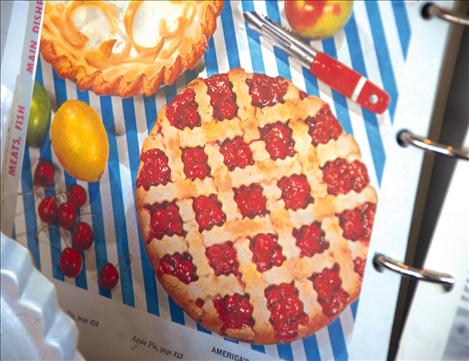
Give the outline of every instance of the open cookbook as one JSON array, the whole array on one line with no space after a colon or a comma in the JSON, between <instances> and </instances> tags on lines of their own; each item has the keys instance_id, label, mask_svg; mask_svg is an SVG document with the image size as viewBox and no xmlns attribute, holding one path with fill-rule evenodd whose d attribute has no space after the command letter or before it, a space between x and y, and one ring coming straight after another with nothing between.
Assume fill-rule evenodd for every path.
<instances>
[{"instance_id":1,"label":"open cookbook","mask_svg":"<svg viewBox=\"0 0 469 361\"><path fill-rule=\"evenodd\" d=\"M400 278L390 273L379 274L372 266L375 252L400 259L404 257L422 159L421 150L404 148L396 142L396 133L405 128L423 135L427 133L439 75L430 73L423 81L418 59L430 54L428 67L440 68L449 31L445 24L433 30L441 45L416 44L426 30L416 2L355 1L348 23L331 38L306 42L317 54L309 70L289 49L284 49L246 21L246 13L257 12L290 32L284 1L34 1L30 5L20 82L25 86L13 100L6 151L3 156L2 231L30 249L36 267L57 285L60 304L76 322L80 332L79 350L85 358L138 359L318 360L386 357ZM336 59L358 77L348 79L345 73L314 72L322 58L325 67ZM379 89L387 98L363 98L369 89ZM368 110L383 100L385 111ZM346 9L337 3L332 10L336 16Z\"/></svg>"}]
</instances>

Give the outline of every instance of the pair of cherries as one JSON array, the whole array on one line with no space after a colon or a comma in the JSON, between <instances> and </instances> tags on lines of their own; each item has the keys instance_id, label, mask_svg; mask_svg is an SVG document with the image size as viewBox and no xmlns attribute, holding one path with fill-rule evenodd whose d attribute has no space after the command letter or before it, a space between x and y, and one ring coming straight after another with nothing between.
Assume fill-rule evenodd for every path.
<instances>
[{"instance_id":1,"label":"pair of cherries","mask_svg":"<svg viewBox=\"0 0 469 361\"><path fill-rule=\"evenodd\" d=\"M67 247L62 252L60 258L60 268L63 274L68 277L75 278L80 274L82 267L82 258L80 253L77 248ZM119 280L119 273L115 265L108 262L102 268L99 274L98 281L99 285L103 288L109 290L113 289L117 284Z\"/></svg>"},{"instance_id":2,"label":"pair of cherries","mask_svg":"<svg viewBox=\"0 0 469 361\"><path fill-rule=\"evenodd\" d=\"M38 206L38 211L40 219L48 225L54 225L58 223L60 227L72 232L72 243L73 247L67 247L61 252L60 261L60 268L63 274L68 277L75 278L80 274L83 262L79 250L86 250L91 247L93 240L93 232L91 226L86 222L81 221L77 223L77 210L83 206L87 200L87 195L85 189L77 184L73 184L66 192L66 197L67 201L58 205L55 197L47 196L41 200ZM44 160L40 160L36 168L34 175L34 186L47 187L53 186L55 177L55 167L49 162ZM104 288L109 290L115 287L119 280L119 274L116 267L110 263L106 263L101 270L99 276L99 284Z\"/></svg>"}]
</instances>

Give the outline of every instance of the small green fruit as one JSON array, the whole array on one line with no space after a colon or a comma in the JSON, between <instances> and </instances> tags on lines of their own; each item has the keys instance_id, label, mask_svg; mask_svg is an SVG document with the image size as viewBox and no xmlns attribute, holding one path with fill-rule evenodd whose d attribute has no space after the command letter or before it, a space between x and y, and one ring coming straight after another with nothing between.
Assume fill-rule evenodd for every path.
<instances>
[{"instance_id":1,"label":"small green fruit","mask_svg":"<svg viewBox=\"0 0 469 361\"><path fill-rule=\"evenodd\" d=\"M27 133L27 145L35 147L40 147L45 139L49 127L51 116L51 103L48 95L43 86L39 83L35 81L34 85L33 94L31 102Z\"/></svg>"}]
</instances>

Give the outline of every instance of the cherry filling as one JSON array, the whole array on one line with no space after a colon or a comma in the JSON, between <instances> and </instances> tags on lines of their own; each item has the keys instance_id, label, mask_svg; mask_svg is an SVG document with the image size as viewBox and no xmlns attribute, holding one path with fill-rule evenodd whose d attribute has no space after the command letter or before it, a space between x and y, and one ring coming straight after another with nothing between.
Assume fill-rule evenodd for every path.
<instances>
[{"instance_id":1,"label":"cherry filling","mask_svg":"<svg viewBox=\"0 0 469 361\"><path fill-rule=\"evenodd\" d=\"M210 97L210 102L213 108L213 116L219 120L232 119L237 113L238 107L236 103L236 96L232 89L232 85L227 74L218 74L206 79L205 82L208 88L208 94Z\"/></svg>"},{"instance_id":2,"label":"cherry filling","mask_svg":"<svg viewBox=\"0 0 469 361\"><path fill-rule=\"evenodd\" d=\"M205 304L204 300L203 300L200 298L198 298L195 302L196 306L200 308L203 308L204 304Z\"/></svg>"},{"instance_id":3,"label":"cherry filling","mask_svg":"<svg viewBox=\"0 0 469 361\"><path fill-rule=\"evenodd\" d=\"M282 248L277 242L278 236L271 234L257 234L254 238L250 239L250 250L252 251L253 255L252 261L255 263L259 272L263 272L268 270L275 266L280 266L286 258L282 254Z\"/></svg>"},{"instance_id":4,"label":"cherry filling","mask_svg":"<svg viewBox=\"0 0 469 361\"><path fill-rule=\"evenodd\" d=\"M322 272L313 274L310 278L313 283L313 287L316 291L318 295L318 300L326 316L333 317L337 315L349 302L349 295L341 287L342 282L339 276L340 266L336 263L330 268L325 268Z\"/></svg>"},{"instance_id":5,"label":"cherry filling","mask_svg":"<svg viewBox=\"0 0 469 361\"><path fill-rule=\"evenodd\" d=\"M363 277L366 261L364 258L358 257L353 260L354 266L354 271L358 273L361 279Z\"/></svg>"},{"instance_id":6,"label":"cherry filling","mask_svg":"<svg viewBox=\"0 0 469 361\"><path fill-rule=\"evenodd\" d=\"M213 228L213 226L220 226L226 221L226 216L222 210L222 207L215 194L213 194L207 197L203 195L195 198L193 202L193 209L196 214L196 220L199 225L199 231L209 230Z\"/></svg>"},{"instance_id":7,"label":"cherry filling","mask_svg":"<svg viewBox=\"0 0 469 361\"><path fill-rule=\"evenodd\" d=\"M160 204L146 205L145 207L150 213L150 224L151 230L148 239L149 243L153 238L162 239L164 235L171 236L175 235L184 236L185 234L183 227L183 222L179 212L179 207L174 203L164 202Z\"/></svg>"},{"instance_id":8,"label":"cherry filling","mask_svg":"<svg viewBox=\"0 0 469 361\"><path fill-rule=\"evenodd\" d=\"M173 99L167 106L166 111L166 115L171 125L181 130L187 127L192 129L201 125L201 121L200 117L198 113L198 105L195 99L195 94L192 88L187 88Z\"/></svg>"},{"instance_id":9,"label":"cherry filling","mask_svg":"<svg viewBox=\"0 0 469 361\"><path fill-rule=\"evenodd\" d=\"M187 178L194 180L197 178L203 179L210 174L210 169L207 162L208 158L202 147L194 147L192 148L188 148L182 149L182 159L184 166L184 172Z\"/></svg>"},{"instance_id":10,"label":"cherry filling","mask_svg":"<svg viewBox=\"0 0 469 361\"><path fill-rule=\"evenodd\" d=\"M289 177L285 176L280 179L277 184L282 192L282 199L284 200L286 209L290 209L295 210L300 209L304 209L308 204L313 202L313 198L310 193L311 193L311 189L309 184L305 175L299 175L295 174Z\"/></svg>"},{"instance_id":11,"label":"cherry filling","mask_svg":"<svg viewBox=\"0 0 469 361\"><path fill-rule=\"evenodd\" d=\"M238 136L231 140L227 138L220 147L220 151L224 158L224 163L231 172L237 167L244 168L249 165L253 165L254 163L251 150L248 144L244 141L242 137Z\"/></svg>"},{"instance_id":12,"label":"cherry filling","mask_svg":"<svg viewBox=\"0 0 469 361\"><path fill-rule=\"evenodd\" d=\"M160 184L164 185L171 181L171 171L168 164L168 159L164 152L159 149L155 148L142 153L141 158L143 165L138 176L136 183L137 188L143 186L145 190L148 190L151 186L155 186Z\"/></svg>"},{"instance_id":13,"label":"cherry filling","mask_svg":"<svg viewBox=\"0 0 469 361\"><path fill-rule=\"evenodd\" d=\"M279 285L272 285L265 289L265 295L267 299L267 306L271 314L270 321L274 328L276 335L279 339L286 340L291 339L297 336L299 325L306 325L308 321L308 316L303 311L303 304L299 298L297 289L291 284L283 283Z\"/></svg>"},{"instance_id":14,"label":"cherry filling","mask_svg":"<svg viewBox=\"0 0 469 361\"><path fill-rule=\"evenodd\" d=\"M303 226L299 229L293 229L292 234L296 240L296 244L301 250L300 257L312 257L313 255L322 253L329 247L329 243L325 239L325 233L320 229L321 224L319 222L315 222L310 225Z\"/></svg>"},{"instance_id":15,"label":"cherry filling","mask_svg":"<svg viewBox=\"0 0 469 361\"><path fill-rule=\"evenodd\" d=\"M240 329L244 327L252 327L254 324L254 320L252 317L253 307L250 303L248 295L241 295L237 293L231 295L227 295L222 298L214 299L213 303L223 323L223 330L230 329Z\"/></svg>"},{"instance_id":16,"label":"cherry filling","mask_svg":"<svg viewBox=\"0 0 469 361\"><path fill-rule=\"evenodd\" d=\"M308 94L305 92L301 90L299 90L299 98L302 100L307 97L308 97Z\"/></svg>"},{"instance_id":17,"label":"cherry filling","mask_svg":"<svg viewBox=\"0 0 469 361\"><path fill-rule=\"evenodd\" d=\"M362 205L353 209L344 211L338 215L339 219L339 223L343 231L344 238L354 241L360 241L365 243L369 243L373 224L376 205L370 202L367 202Z\"/></svg>"},{"instance_id":18,"label":"cherry filling","mask_svg":"<svg viewBox=\"0 0 469 361\"><path fill-rule=\"evenodd\" d=\"M211 246L206 249L206 255L209 259L209 263L214 270L217 276L222 275L226 275L226 276L230 274L239 275L238 269L239 265L236 252L231 241L227 241L220 244L216 244Z\"/></svg>"},{"instance_id":19,"label":"cherry filling","mask_svg":"<svg viewBox=\"0 0 469 361\"><path fill-rule=\"evenodd\" d=\"M280 102L284 101L283 99L288 89L288 84L283 78L279 77L273 78L265 75L259 74L254 74L252 79L247 79L246 82L249 88L249 93L252 99L252 105L260 107L272 106Z\"/></svg>"},{"instance_id":20,"label":"cherry filling","mask_svg":"<svg viewBox=\"0 0 469 361\"><path fill-rule=\"evenodd\" d=\"M264 215L268 212L266 208L266 200L262 193L264 188L258 184L253 183L248 186L243 185L238 188L234 188L234 198L243 217L247 217L251 219L259 215L260 216Z\"/></svg>"},{"instance_id":21,"label":"cherry filling","mask_svg":"<svg viewBox=\"0 0 469 361\"><path fill-rule=\"evenodd\" d=\"M264 127L260 129L261 138L265 142L267 150L273 160L280 159L284 159L288 156L294 156L294 141L292 138L292 132L290 128L285 124L279 121L273 124L269 124Z\"/></svg>"},{"instance_id":22,"label":"cherry filling","mask_svg":"<svg viewBox=\"0 0 469 361\"><path fill-rule=\"evenodd\" d=\"M323 174L323 179L328 185L328 193L333 195L346 194L352 190L359 192L365 188L369 184L369 179L365 165L357 159L350 163L342 158L338 158L333 161L327 161L322 168Z\"/></svg>"},{"instance_id":23,"label":"cherry filling","mask_svg":"<svg viewBox=\"0 0 469 361\"><path fill-rule=\"evenodd\" d=\"M336 118L335 118L330 109L329 105L324 105L320 110L314 117L307 117L306 122L309 126L309 133L312 138L312 143L315 147L319 144L324 144L328 143L332 139L338 139L338 138L342 132L342 129Z\"/></svg>"},{"instance_id":24,"label":"cherry filling","mask_svg":"<svg viewBox=\"0 0 469 361\"><path fill-rule=\"evenodd\" d=\"M185 252L181 255L178 251L172 255L166 255L158 261L157 273L158 277L162 277L162 275L166 274L175 276L181 281L186 284L190 283L197 280L198 278L196 274L196 266L193 264L191 255L187 252Z\"/></svg>"}]
</instances>

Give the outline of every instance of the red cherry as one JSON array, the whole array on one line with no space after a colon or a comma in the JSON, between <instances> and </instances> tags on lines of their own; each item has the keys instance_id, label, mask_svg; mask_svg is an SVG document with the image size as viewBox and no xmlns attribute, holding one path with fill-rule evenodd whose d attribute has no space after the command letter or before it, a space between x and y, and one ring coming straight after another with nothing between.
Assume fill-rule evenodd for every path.
<instances>
[{"instance_id":1,"label":"red cherry","mask_svg":"<svg viewBox=\"0 0 469 361\"><path fill-rule=\"evenodd\" d=\"M58 213L59 223L61 227L68 230L72 230L76 222L77 214L76 208L72 203L68 202L65 202L60 205L58 209Z\"/></svg>"},{"instance_id":2,"label":"red cherry","mask_svg":"<svg viewBox=\"0 0 469 361\"><path fill-rule=\"evenodd\" d=\"M119 274L116 268L113 264L107 262L101 270L99 276L99 285L103 288L110 290L114 288L118 282L119 280Z\"/></svg>"},{"instance_id":3,"label":"red cherry","mask_svg":"<svg viewBox=\"0 0 469 361\"><path fill-rule=\"evenodd\" d=\"M78 208L82 207L86 202L87 198L87 195L85 189L81 186L77 184L74 184L68 189L67 194L67 201L73 204Z\"/></svg>"},{"instance_id":4,"label":"red cherry","mask_svg":"<svg viewBox=\"0 0 469 361\"><path fill-rule=\"evenodd\" d=\"M62 252L60 258L60 267L61 271L64 275L68 277L75 278L79 275L82 267L82 259L80 254L78 250L74 248L66 247Z\"/></svg>"},{"instance_id":5,"label":"red cherry","mask_svg":"<svg viewBox=\"0 0 469 361\"><path fill-rule=\"evenodd\" d=\"M44 222L48 224L52 224L56 222L58 218L58 210L57 203L55 198L51 196L46 196L46 197L42 199L38 206L38 211L40 219Z\"/></svg>"},{"instance_id":6,"label":"red cherry","mask_svg":"<svg viewBox=\"0 0 469 361\"><path fill-rule=\"evenodd\" d=\"M79 222L76 226L73 233L72 238L72 242L73 246L79 249L86 250L92 245L93 241L93 232L91 227L88 223L84 222Z\"/></svg>"},{"instance_id":7,"label":"red cherry","mask_svg":"<svg viewBox=\"0 0 469 361\"><path fill-rule=\"evenodd\" d=\"M49 162L41 159L36 167L34 174L34 185L43 187L52 186L54 183L55 173L55 169L53 165Z\"/></svg>"}]
</instances>

